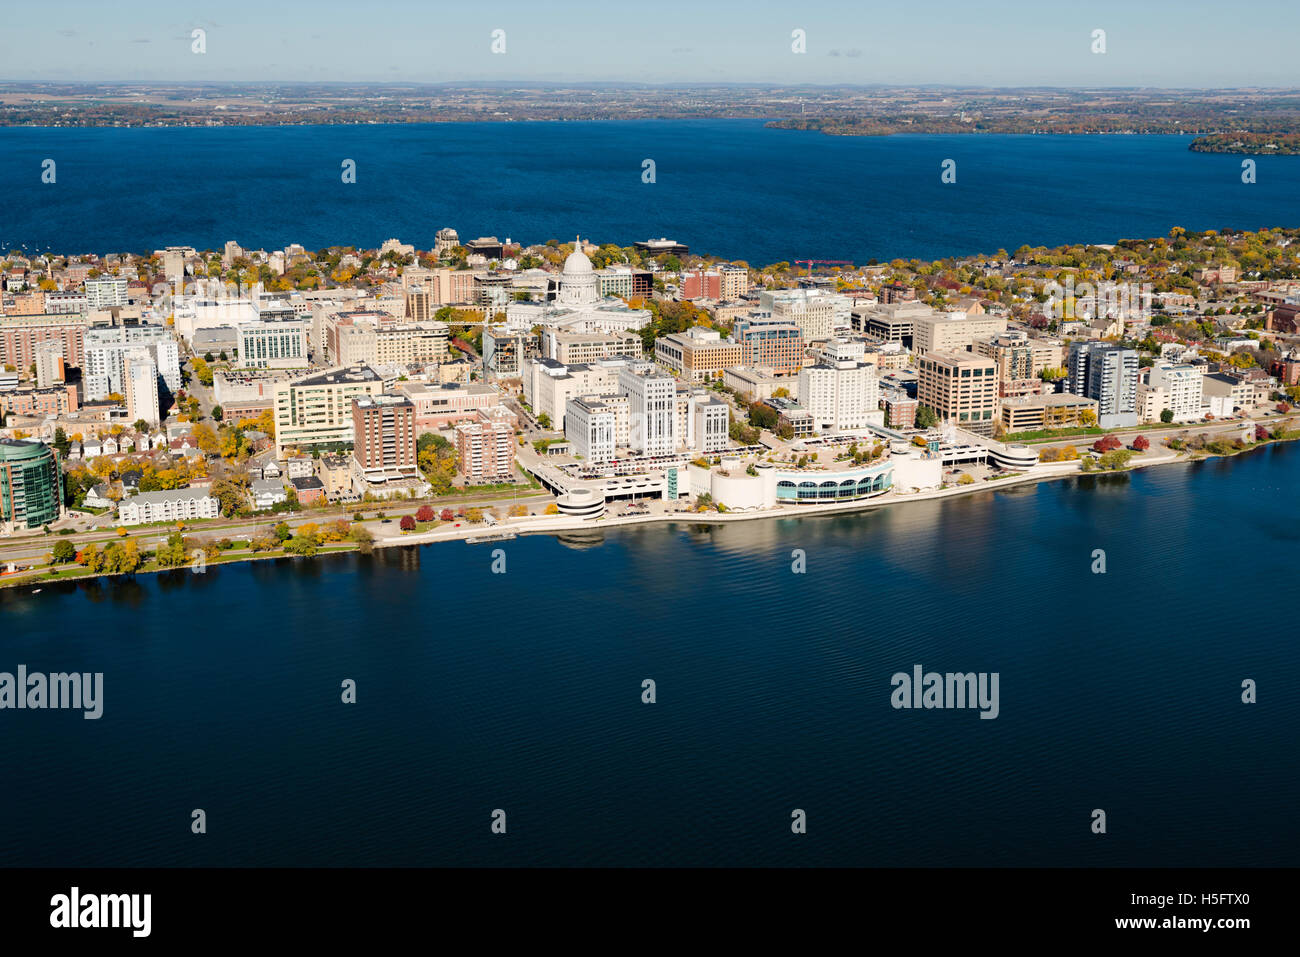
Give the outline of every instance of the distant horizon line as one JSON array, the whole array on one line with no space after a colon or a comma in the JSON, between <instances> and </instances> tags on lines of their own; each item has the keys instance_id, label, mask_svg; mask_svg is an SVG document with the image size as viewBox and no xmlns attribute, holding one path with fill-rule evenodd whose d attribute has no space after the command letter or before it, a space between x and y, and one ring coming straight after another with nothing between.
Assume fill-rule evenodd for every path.
<instances>
[{"instance_id":1,"label":"distant horizon line","mask_svg":"<svg viewBox=\"0 0 1300 957\"><path fill-rule=\"evenodd\" d=\"M654 82L615 79L583 80L502 79L498 80L315 80L309 79L201 80L158 79L146 80L96 79L18 79L0 77L0 86L68 86L95 85L129 87L156 86L203 88L221 86L411 87L494 88L542 88L680 89L743 87L770 89L859 89L989 91L1069 91L1074 92L1111 91L1225 93L1244 92L1300 92L1300 85L1294 86L1259 84L1223 87L1201 86L1123 84L1119 85L1063 85L1041 84L999 85L934 82L904 83L785 82L761 80L711 81L707 80Z\"/></svg>"}]
</instances>

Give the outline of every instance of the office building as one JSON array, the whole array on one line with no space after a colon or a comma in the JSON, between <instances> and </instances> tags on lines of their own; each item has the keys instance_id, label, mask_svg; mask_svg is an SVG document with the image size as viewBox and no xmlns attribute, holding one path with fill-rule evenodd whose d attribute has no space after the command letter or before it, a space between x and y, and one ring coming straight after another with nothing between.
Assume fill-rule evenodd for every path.
<instances>
[{"instance_id":1,"label":"office building","mask_svg":"<svg viewBox=\"0 0 1300 957\"><path fill-rule=\"evenodd\" d=\"M275 394L276 454L281 456L286 448L297 447L308 449L318 446L347 446L354 441L352 400L363 395L376 395L389 391L382 377L372 368L363 365L336 368L277 384Z\"/></svg>"},{"instance_id":2,"label":"office building","mask_svg":"<svg viewBox=\"0 0 1300 957\"><path fill-rule=\"evenodd\" d=\"M238 337L238 367L248 369L287 369L304 368L308 366L307 348L307 321L293 317L291 311L288 317L262 318L255 322L241 324L237 327Z\"/></svg>"},{"instance_id":3,"label":"office building","mask_svg":"<svg viewBox=\"0 0 1300 957\"><path fill-rule=\"evenodd\" d=\"M761 400L772 397L778 390L783 389L786 396L797 398L798 386L798 376L775 376L764 370L744 367L735 367L724 371L723 384L743 396L749 401Z\"/></svg>"},{"instance_id":4,"label":"office building","mask_svg":"<svg viewBox=\"0 0 1300 957\"><path fill-rule=\"evenodd\" d=\"M661 365L687 380L693 382L705 382L721 378L724 369L742 364L742 347L732 340L724 338L717 330L696 326L683 332L655 339L655 359Z\"/></svg>"},{"instance_id":5,"label":"office building","mask_svg":"<svg viewBox=\"0 0 1300 957\"><path fill-rule=\"evenodd\" d=\"M786 321L753 317L737 318L733 324L732 338L741 348L740 366L764 370L776 375L794 375L804 366L805 343L802 331L796 323Z\"/></svg>"},{"instance_id":6,"label":"office building","mask_svg":"<svg viewBox=\"0 0 1300 957\"><path fill-rule=\"evenodd\" d=\"M846 331L851 328L852 300L847 296L818 289L801 289L766 290L760 293L759 300L760 310L769 314L771 319L792 323L799 328L805 342L821 341L831 338L839 331Z\"/></svg>"},{"instance_id":7,"label":"office building","mask_svg":"<svg viewBox=\"0 0 1300 957\"><path fill-rule=\"evenodd\" d=\"M638 361L624 365L618 372L618 391L629 398L630 424L629 447L642 454L652 456L673 454L676 447L676 383L674 377L660 371L651 363Z\"/></svg>"},{"instance_id":8,"label":"office building","mask_svg":"<svg viewBox=\"0 0 1300 957\"><path fill-rule=\"evenodd\" d=\"M1062 367L1063 357L1061 344L1052 340L1030 338L1023 332L1009 331L998 335L976 337L971 348L974 353L994 359L997 365L1000 395L1010 397L1036 394L1041 391L1042 381L1040 375L1045 369Z\"/></svg>"},{"instance_id":9,"label":"office building","mask_svg":"<svg viewBox=\"0 0 1300 957\"><path fill-rule=\"evenodd\" d=\"M344 365L364 364L374 366L423 364L444 362L449 356L449 327L444 323L435 321L419 322L399 322L384 313L365 311L338 314L333 320L325 323L326 355L332 363Z\"/></svg>"},{"instance_id":10,"label":"office building","mask_svg":"<svg viewBox=\"0 0 1300 957\"><path fill-rule=\"evenodd\" d=\"M541 358L527 361L522 374L524 401L530 405L534 416L540 420L545 416L553 430L564 431L567 402L571 398L586 394L607 395L618 391L618 373L629 361L642 362L643 360L629 360L619 357L611 357L594 362L569 365L550 359Z\"/></svg>"},{"instance_id":11,"label":"office building","mask_svg":"<svg viewBox=\"0 0 1300 957\"><path fill-rule=\"evenodd\" d=\"M647 255L653 256L662 255L670 255L683 256L689 253L689 246L663 237L660 238L634 242L634 248Z\"/></svg>"},{"instance_id":12,"label":"office building","mask_svg":"<svg viewBox=\"0 0 1300 957\"><path fill-rule=\"evenodd\" d=\"M851 311L851 326L855 331L872 336L883 341L900 343L906 349L913 348L916 319L937 316L935 310L923 303L914 301L899 301L891 302L887 300L883 303L856 308Z\"/></svg>"},{"instance_id":13,"label":"office building","mask_svg":"<svg viewBox=\"0 0 1300 957\"><path fill-rule=\"evenodd\" d=\"M913 351L919 356L935 351L965 351L977 338L1004 334L1007 330L1007 321L1005 317L986 315L971 315L961 312L920 314L914 318Z\"/></svg>"},{"instance_id":14,"label":"office building","mask_svg":"<svg viewBox=\"0 0 1300 957\"><path fill-rule=\"evenodd\" d=\"M540 341L543 355L566 365L586 363L613 356L640 357L643 346L641 337L636 332L582 333L548 329L541 332Z\"/></svg>"},{"instance_id":15,"label":"office building","mask_svg":"<svg viewBox=\"0 0 1300 957\"><path fill-rule=\"evenodd\" d=\"M879 408L879 382L876 367L865 361L865 343L845 338L837 338L829 341L821 353L821 360L815 365L802 368L799 373L799 405L810 414L814 432L833 432L860 429L873 425L883 425L883 414Z\"/></svg>"},{"instance_id":16,"label":"office building","mask_svg":"<svg viewBox=\"0 0 1300 957\"><path fill-rule=\"evenodd\" d=\"M932 410L940 420L951 422L961 428L983 435L992 435L999 403L996 363L992 360L967 351L933 351L918 359L918 404Z\"/></svg>"},{"instance_id":17,"label":"office building","mask_svg":"<svg viewBox=\"0 0 1300 957\"><path fill-rule=\"evenodd\" d=\"M616 410L599 396L583 396L568 400L565 417L565 435L572 447L574 455L592 463L606 462L615 458L616 444Z\"/></svg>"},{"instance_id":18,"label":"office building","mask_svg":"<svg viewBox=\"0 0 1300 957\"><path fill-rule=\"evenodd\" d=\"M481 338L483 363L486 373L499 377L513 377L521 374L524 360L537 351L539 339L528 327L516 322L509 322L498 325L484 325Z\"/></svg>"},{"instance_id":19,"label":"office building","mask_svg":"<svg viewBox=\"0 0 1300 957\"><path fill-rule=\"evenodd\" d=\"M1003 398L1001 402L1001 420L1004 430L1008 433L1080 427L1097 424L1097 400L1068 393L1052 393Z\"/></svg>"},{"instance_id":20,"label":"office building","mask_svg":"<svg viewBox=\"0 0 1300 957\"><path fill-rule=\"evenodd\" d=\"M689 392L679 392L677 398L679 417L677 425L677 445L687 450L707 454L725 451L730 445L729 427L730 421L730 407L725 401L703 389L696 389Z\"/></svg>"}]
</instances>

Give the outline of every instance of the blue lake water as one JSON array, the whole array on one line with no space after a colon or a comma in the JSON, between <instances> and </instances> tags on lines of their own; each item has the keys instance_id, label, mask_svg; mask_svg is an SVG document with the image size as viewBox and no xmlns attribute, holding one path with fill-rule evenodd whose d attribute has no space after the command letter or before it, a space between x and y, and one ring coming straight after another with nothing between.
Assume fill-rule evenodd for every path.
<instances>
[{"instance_id":1,"label":"blue lake water","mask_svg":"<svg viewBox=\"0 0 1300 957\"><path fill-rule=\"evenodd\" d=\"M765 864L920 865L1291 865L1300 836L1296 813L1299 658L1288 581L1300 541L1296 500L1300 447L1270 447L1236 459L1047 483L834 517L757 521L710 527L662 525L562 537L526 537L497 546L446 544L308 561L278 561L0 594L0 670L103 671L104 716L93 722L69 712L0 711L0 865ZM999 672L1000 716L985 721L973 710L894 710L889 703L892 673L925 670ZM207 811L208 834L190 834L191 809ZM1108 812L1106 836L1089 832L1092 809ZM808 834L790 833L792 809L808 812ZM507 574L490 573L493 547L506 549ZM489 815L505 809L509 833L494 837ZM340 683L357 681L358 703L340 703ZM1258 682L1258 704L1241 703L1241 682ZM642 679L657 681L657 704L641 703ZM794 548L806 551L807 574L791 573ZM1107 573L1090 572L1096 548L1106 550Z\"/></svg>"},{"instance_id":2,"label":"blue lake water","mask_svg":"<svg viewBox=\"0 0 1300 957\"><path fill-rule=\"evenodd\" d=\"M1300 225L1300 157L1261 157L1254 185L1241 183L1241 156L1190 153L1186 136L940 136L844 137L765 129L761 121L733 120L158 129L0 128L0 246L73 252L147 251L174 243L214 249L233 238L248 248L350 244L373 247L392 236L428 249L438 228L453 225L463 238L492 234L528 243L582 236L622 244L665 234L702 251L761 264L807 258L854 260L949 256L1015 248L1168 234L1169 228L1247 228ZM347 158L357 162L357 183L343 184L340 164ZM940 183L943 160L957 162L957 183ZM56 161L56 183L41 183L41 162ZM641 182L645 158L656 162L656 183Z\"/></svg>"}]
</instances>

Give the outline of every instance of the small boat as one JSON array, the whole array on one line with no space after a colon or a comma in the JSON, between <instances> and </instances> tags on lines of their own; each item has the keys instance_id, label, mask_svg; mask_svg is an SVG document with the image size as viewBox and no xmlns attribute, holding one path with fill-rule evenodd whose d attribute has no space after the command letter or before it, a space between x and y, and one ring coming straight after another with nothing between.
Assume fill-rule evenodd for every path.
<instances>
[{"instance_id":1,"label":"small boat","mask_svg":"<svg viewBox=\"0 0 1300 957\"><path fill-rule=\"evenodd\" d=\"M505 541L511 540L517 537L516 533L512 531L503 531L484 535L470 537L465 540L467 544L478 544Z\"/></svg>"},{"instance_id":2,"label":"small boat","mask_svg":"<svg viewBox=\"0 0 1300 957\"><path fill-rule=\"evenodd\" d=\"M41 588L37 588L33 590L32 594L39 594L42 590Z\"/></svg>"}]
</instances>

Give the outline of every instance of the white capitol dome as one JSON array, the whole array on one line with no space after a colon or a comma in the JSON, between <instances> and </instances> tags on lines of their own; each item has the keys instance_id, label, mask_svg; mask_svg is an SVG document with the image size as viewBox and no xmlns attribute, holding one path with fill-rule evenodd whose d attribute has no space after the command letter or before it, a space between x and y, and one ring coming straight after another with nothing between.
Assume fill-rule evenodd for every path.
<instances>
[{"instance_id":1,"label":"white capitol dome","mask_svg":"<svg viewBox=\"0 0 1300 957\"><path fill-rule=\"evenodd\" d=\"M581 251L582 245L580 238L575 240L575 250L566 258L561 277L558 300L562 305L577 306L597 303L600 298L597 288L597 279L591 260Z\"/></svg>"},{"instance_id":2,"label":"white capitol dome","mask_svg":"<svg viewBox=\"0 0 1300 957\"><path fill-rule=\"evenodd\" d=\"M594 271L593 266L589 258L579 250L576 250L566 258L563 270L564 275L575 275L592 273Z\"/></svg>"}]
</instances>

